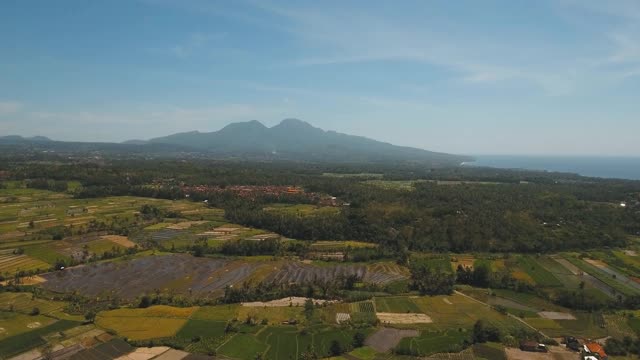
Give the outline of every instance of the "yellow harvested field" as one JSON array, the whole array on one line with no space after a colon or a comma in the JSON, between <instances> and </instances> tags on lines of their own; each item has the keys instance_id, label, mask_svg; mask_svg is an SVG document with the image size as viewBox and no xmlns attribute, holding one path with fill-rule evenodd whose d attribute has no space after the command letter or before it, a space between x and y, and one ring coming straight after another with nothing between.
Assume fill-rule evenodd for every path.
<instances>
[{"instance_id":1,"label":"yellow harvested field","mask_svg":"<svg viewBox=\"0 0 640 360\"><path fill-rule=\"evenodd\" d=\"M192 226L196 226L201 225L208 223L208 221L188 221L184 222L180 222L166 227L168 229L181 230L185 230L191 228Z\"/></svg>"},{"instance_id":2,"label":"yellow harvested field","mask_svg":"<svg viewBox=\"0 0 640 360\"><path fill-rule=\"evenodd\" d=\"M106 236L101 236L101 239L110 241L118 245L120 245L127 248L131 248L135 246L136 245L134 242L130 241L128 237L124 236L114 235L104 235Z\"/></svg>"},{"instance_id":3,"label":"yellow harvested field","mask_svg":"<svg viewBox=\"0 0 640 360\"><path fill-rule=\"evenodd\" d=\"M534 280L533 279L530 275L525 272L521 271L514 271L513 273L512 271L512 276L517 280L523 281L528 283L531 284L535 284Z\"/></svg>"},{"instance_id":4,"label":"yellow harvested field","mask_svg":"<svg viewBox=\"0 0 640 360\"><path fill-rule=\"evenodd\" d=\"M125 308L102 312L101 311L100 316L105 318L118 317L150 317L173 318L189 318L199 307L180 308L163 305L158 305L147 308L137 309L129 309Z\"/></svg>"},{"instance_id":5,"label":"yellow harvested field","mask_svg":"<svg viewBox=\"0 0 640 360\"><path fill-rule=\"evenodd\" d=\"M187 318L140 317L106 317L100 316L96 318L96 324L101 327L115 331L119 335L135 340L140 340L156 338L169 337L174 336L181 327L187 322Z\"/></svg>"},{"instance_id":6,"label":"yellow harvested field","mask_svg":"<svg viewBox=\"0 0 640 360\"><path fill-rule=\"evenodd\" d=\"M432 319L428 316L424 314L420 313L376 313L376 315L382 324L420 324L433 323Z\"/></svg>"},{"instance_id":7,"label":"yellow harvested field","mask_svg":"<svg viewBox=\"0 0 640 360\"><path fill-rule=\"evenodd\" d=\"M188 319L199 307L179 308L162 305L139 309L118 309L99 313L96 319L96 324L103 328L110 329L116 332L120 335L134 340L138 340L174 336L181 327L186 323Z\"/></svg>"},{"instance_id":8,"label":"yellow harvested field","mask_svg":"<svg viewBox=\"0 0 640 360\"><path fill-rule=\"evenodd\" d=\"M21 278L20 280L20 284L25 286L30 285L36 285L44 282L47 280L37 275L33 275L35 276L30 276ZM8 282L10 281L7 280L0 282L0 285L6 286Z\"/></svg>"},{"instance_id":9,"label":"yellow harvested field","mask_svg":"<svg viewBox=\"0 0 640 360\"><path fill-rule=\"evenodd\" d=\"M492 270L495 271L500 271L504 269L505 269L505 261L502 259L498 259L500 260L496 260L492 261Z\"/></svg>"},{"instance_id":10,"label":"yellow harvested field","mask_svg":"<svg viewBox=\"0 0 640 360\"><path fill-rule=\"evenodd\" d=\"M599 268L603 268L607 267L606 263L602 262L601 260L591 259L584 259L586 262L590 264Z\"/></svg>"}]
</instances>

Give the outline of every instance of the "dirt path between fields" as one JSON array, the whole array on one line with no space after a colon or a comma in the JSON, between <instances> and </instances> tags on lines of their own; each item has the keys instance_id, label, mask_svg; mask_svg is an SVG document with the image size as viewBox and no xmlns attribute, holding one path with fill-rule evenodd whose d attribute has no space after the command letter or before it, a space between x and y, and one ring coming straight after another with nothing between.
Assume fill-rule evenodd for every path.
<instances>
[{"instance_id":1,"label":"dirt path between fields","mask_svg":"<svg viewBox=\"0 0 640 360\"><path fill-rule=\"evenodd\" d=\"M512 314L508 313L506 315L520 322L526 326L527 327L535 331L540 334L544 337L547 338L551 338L539 330L527 323L525 321L518 317ZM483 305L491 308L491 305L474 298L456 290L455 293L467 298L478 303L483 304Z\"/></svg>"}]
</instances>

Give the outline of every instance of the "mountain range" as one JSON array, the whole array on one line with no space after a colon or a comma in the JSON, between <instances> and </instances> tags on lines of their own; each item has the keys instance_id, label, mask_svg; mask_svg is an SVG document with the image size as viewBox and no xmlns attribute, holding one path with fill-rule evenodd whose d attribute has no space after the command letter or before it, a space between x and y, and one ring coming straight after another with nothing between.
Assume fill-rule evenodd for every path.
<instances>
[{"instance_id":1,"label":"mountain range","mask_svg":"<svg viewBox=\"0 0 640 360\"><path fill-rule=\"evenodd\" d=\"M74 146L95 152L101 150L142 153L148 151L154 154L184 152L198 153L217 158L227 158L324 162L347 162L356 163L379 162L410 162L423 163L433 166L445 166L458 165L462 162L473 160L469 157L429 151L417 148L398 146L359 136L348 135L332 131L325 131L299 119L285 119L277 125L268 127L255 120L246 122L232 123L215 132L200 132L196 131L180 133L148 140L129 140L120 144L100 143L69 143L63 144L44 137L24 138L17 136L0 137L0 144L30 143L42 147L63 147L66 151Z\"/></svg>"}]
</instances>

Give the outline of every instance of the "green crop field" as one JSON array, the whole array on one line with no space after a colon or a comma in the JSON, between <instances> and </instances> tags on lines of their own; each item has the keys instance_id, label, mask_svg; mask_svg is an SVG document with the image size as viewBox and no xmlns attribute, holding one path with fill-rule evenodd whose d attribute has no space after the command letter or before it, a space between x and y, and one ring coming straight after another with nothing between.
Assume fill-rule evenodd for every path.
<instances>
[{"instance_id":1,"label":"green crop field","mask_svg":"<svg viewBox=\"0 0 640 360\"><path fill-rule=\"evenodd\" d=\"M45 340L41 337L45 335L64 331L81 324L76 321L61 320L54 323L32 330L8 337L0 337L0 355L8 358L14 355L19 354L28 350L39 346L45 344Z\"/></svg>"},{"instance_id":2,"label":"green crop field","mask_svg":"<svg viewBox=\"0 0 640 360\"><path fill-rule=\"evenodd\" d=\"M377 352L373 349L371 347L365 346L360 348L355 349L349 353L350 356L356 358L360 360L373 360L377 357Z\"/></svg>"},{"instance_id":3,"label":"green crop field","mask_svg":"<svg viewBox=\"0 0 640 360\"><path fill-rule=\"evenodd\" d=\"M408 297L404 297L376 297L375 300L376 312L402 313L417 313L421 311L416 304Z\"/></svg>"},{"instance_id":4,"label":"green crop field","mask_svg":"<svg viewBox=\"0 0 640 360\"><path fill-rule=\"evenodd\" d=\"M304 308L300 306L296 307L296 306L291 307L287 306L281 307L255 307L239 306L237 312L237 316L240 321L244 320L249 316L256 319L259 321L266 319L269 324L278 324L284 321L287 321L291 319L295 319L298 321L302 321L304 317Z\"/></svg>"},{"instance_id":5,"label":"green crop field","mask_svg":"<svg viewBox=\"0 0 640 360\"><path fill-rule=\"evenodd\" d=\"M345 348L349 347L353 340L355 333L359 331L366 335L372 332L368 329L350 329L321 326L310 328L305 334L292 327L274 326L276 327L269 327L259 333L257 337L260 341L268 345L268 350L264 359L283 360L298 357L312 347L320 357L325 357L329 355L329 349L333 341L337 341Z\"/></svg>"},{"instance_id":6,"label":"green crop field","mask_svg":"<svg viewBox=\"0 0 640 360\"><path fill-rule=\"evenodd\" d=\"M477 320L482 320L504 330L513 331L526 330L526 327L518 321L506 315L500 313L494 310L490 307L458 294L450 296L435 296L414 298L412 299L421 311L432 318L433 323L429 324L420 324L420 328L440 332L460 328L469 329L474 325Z\"/></svg>"},{"instance_id":7,"label":"green crop field","mask_svg":"<svg viewBox=\"0 0 640 360\"><path fill-rule=\"evenodd\" d=\"M264 208L265 211L276 213L285 214L305 216L314 215L320 215L325 214L330 215L339 213L340 209L341 208L329 206L319 206L307 204L295 204L275 203L267 204Z\"/></svg>"},{"instance_id":8,"label":"green crop field","mask_svg":"<svg viewBox=\"0 0 640 360\"><path fill-rule=\"evenodd\" d=\"M56 250L58 243L47 243L47 244L28 246L24 247L25 254L33 258L35 258L45 262L51 265L55 264L58 259L66 261L70 260L70 257Z\"/></svg>"},{"instance_id":9,"label":"green crop field","mask_svg":"<svg viewBox=\"0 0 640 360\"><path fill-rule=\"evenodd\" d=\"M218 321L202 320L190 319L178 332L175 336L187 339L191 339L196 337L207 338L215 338L224 337L225 333L226 321Z\"/></svg>"},{"instance_id":10,"label":"green crop field","mask_svg":"<svg viewBox=\"0 0 640 360\"><path fill-rule=\"evenodd\" d=\"M126 249L125 247L114 243L114 242L104 239L98 239L100 240L95 240L88 243L86 245L89 251L96 254L101 255L105 252L109 251L113 251L115 249L122 251Z\"/></svg>"},{"instance_id":11,"label":"green crop field","mask_svg":"<svg viewBox=\"0 0 640 360\"><path fill-rule=\"evenodd\" d=\"M402 339L395 349L403 354L411 354L419 356L425 356L442 352L460 352L463 348L463 344L465 341L469 341L469 333L464 331L450 330L451 331L439 332L431 332L423 331L418 337Z\"/></svg>"},{"instance_id":12,"label":"green crop field","mask_svg":"<svg viewBox=\"0 0 640 360\"><path fill-rule=\"evenodd\" d=\"M559 287L564 286L555 276L542 265L538 262L536 258L529 256L524 255L518 257L518 264L521 270L522 270L529 274L536 284L545 287Z\"/></svg>"},{"instance_id":13,"label":"green crop field","mask_svg":"<svg viewBox=\"0 0 640 360\"><path fill-rule=\"evenodd\" d=\"M23 293L5 292L0 294L0 310L7 311L13 311L25 314L29 314L34 308L38 308L41 314L48 314L61 309L65 306L65 303L56 301L45 300L38 298L34 298L31 293Z\"/></svg>"},{"instance_id":14,"label":"green crop field","mask_svg":"<svg viewBox=\"0 0 640 360\"><path fill-rule=\"evenodd\" d=\"M192 314L191 318L194 319L205 320L224 321L228 321L237 318L240 306L241 305L234 304L230 305L206 306L201 307Z\"/></svg>"},{"instance_id":15,"label":"green crop field","mask_svg":"<svg viewBox=\"0 0 640 360\"><path fill-rule=\"evenodd\" d=\"M3 330L0 333L0 340L11 337L53 324L57 320L43 315L33 316L19 313L2 311L0 314L0 326Z\"/></svg>"},{"instance_id":16,"label":"green crop field","mask_svg":"<svg viewBox=\"0 0 640 360\"><path fill-rule=\"evenodd\" d=\"M23 254L21 255L15 255L11 253L6 253L4 254L0 254L0 273L6 277L10 277L17 272L22 271L41 270L43 271L49 269L51 266L47 263L40 260Z\"/></svg>"},{"instance_id":17,"label":"green crop field","mask_svg":"<svg viewBox=\"0 0 640 360\"><path fill-rule=\"evenodd\" d=\"M217 351L222 355L237 359L254 359L258 354L262 354L267 350L268 346L251 335L239 333L235 335L221 346Z\"/></svg>"}]
</instances>

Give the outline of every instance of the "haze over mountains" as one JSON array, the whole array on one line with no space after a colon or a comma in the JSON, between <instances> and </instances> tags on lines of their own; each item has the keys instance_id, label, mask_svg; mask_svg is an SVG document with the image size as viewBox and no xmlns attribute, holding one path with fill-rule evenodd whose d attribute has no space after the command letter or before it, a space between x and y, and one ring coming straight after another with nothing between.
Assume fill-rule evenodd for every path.
<instances>
[{"instance_id":1,"label":"haze over mountains","mask_svg":"<svg viewBox=\"0 0 640 360\"><path fill-rule=\"evenodd\" d=\"M393 161L420 162L434 166L458 165L462 162L471 160L470 157L435 152L409 147L398 146L358 136L342 134L334 131L325 131L299 119L286 119L270 128L255 120L230 124L216 132L201 132L195 131L175 134L148 140L130 140L120 144L93 143L88 147L96 151L104 147L112 151L120 146L122 151L128 149L137 153L143 152L147 149L154 152L194 152L208 154L215 157L328 162L389 162ZM36 143L40 146L54 146L61 142L49 141L38 141L34 138L24 138L13 136L0 138L0 143ZM83 148L87 149L87 143L73 143ZM39 140L49 139L38 137Z\"/></svg>"}]
</instances>

